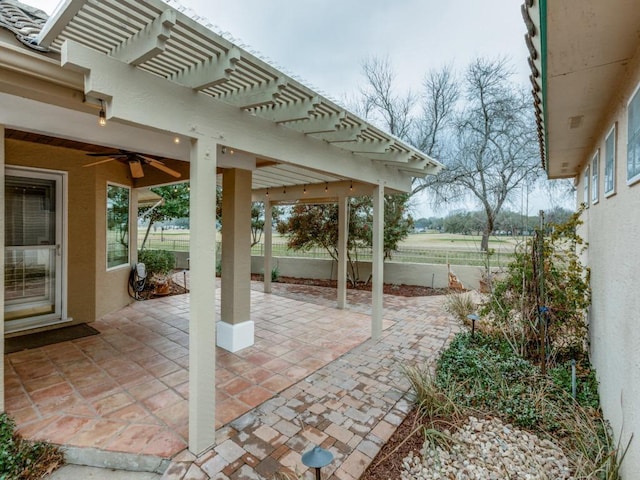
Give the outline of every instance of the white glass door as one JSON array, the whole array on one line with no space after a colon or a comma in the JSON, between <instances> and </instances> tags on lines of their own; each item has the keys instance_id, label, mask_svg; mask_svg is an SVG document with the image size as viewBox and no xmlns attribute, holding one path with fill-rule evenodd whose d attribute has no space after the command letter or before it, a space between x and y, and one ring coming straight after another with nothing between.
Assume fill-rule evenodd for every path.
<instances>
[{"instance_id":1,"label":"white glass door","mask_svg":"<svg viewBox=\"0 0 640 480\"><path fill-rule=\"evenodd\" d=\"M16 169L7 169L5 176L5 305L4 313L5 329L8 332L43 326L62 321L62 254L63 250L62 239L62 189L62 174Z\"/></svg>"}]
</instances>

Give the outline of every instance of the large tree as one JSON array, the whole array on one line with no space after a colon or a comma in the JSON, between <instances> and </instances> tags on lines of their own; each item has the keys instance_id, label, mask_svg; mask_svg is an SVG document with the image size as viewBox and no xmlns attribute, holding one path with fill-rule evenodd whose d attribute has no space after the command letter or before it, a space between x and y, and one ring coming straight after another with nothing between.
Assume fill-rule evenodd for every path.
<instances>
[{"instance_id":1,"label":"large tree","mask_svg":"<svg viewBox=\"0 0 640 480\"><path fill-rule=\"evenodd\" d=\"M189 182L178 184L151 188L151 191L160 196L162 200L152 206L141 207L139 210L139 216L148 221L148 225L145 234L140 250L144 250L145 245L150 231L154 223L179 218L185 218L189 216Z\"/></svg>"},{"instance_id":2,"label":"large tree","mask_svg":"<svg viewBox=\"0 0 640 480\"><path fill-rule=\"evenodd\" d=\"M512 82L508 63L503 59L492 60L479 58L471 62L462 77L456 76L450 65L430 72L425 76L420 94L399 94L394 89L395 76L388 60L371 59L365 63L363 69L367 84L362 90L361 113L384 128L394 125L398 136L422 151L440 160L446 167L439 175L415 180L412 194L426 189L431 195L435 205L475 202L481 206L484 213L484 224L481 248L487 251L489 234L493 231L497 216L510 197L526 183L535 181L539 170L539 159L529 95Z\"/></svg>"},{"instance_id":3,"label":"large tree","mask_svg":"<svg viewBox=\"0 0 640 480\"><path fill-rule=\"evenodd\" d=\"M511 73L505 60L476 59L469 66L464 77L464 102L457 113L451 145L447 156L443 158L446 167L436 178L426 181L439 201L472 198L479 203L485 214L485 223L481 245L482 250L487 251L489 235L493 232L497 216L512 194L529 182L536 182L540 172L539 159L529 96L510 81Z\"/></svg>"}]
</instances>

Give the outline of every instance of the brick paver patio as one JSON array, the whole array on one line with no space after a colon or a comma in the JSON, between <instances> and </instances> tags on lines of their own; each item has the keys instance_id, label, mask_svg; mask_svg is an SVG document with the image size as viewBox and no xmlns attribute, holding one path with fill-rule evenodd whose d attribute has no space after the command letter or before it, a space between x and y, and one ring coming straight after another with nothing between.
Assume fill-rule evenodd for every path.
<instances>
[{"instance_id":1,"label":"brick paver patio","mask_svg":"<svg viewBox=\"0 0 640 480\"><path fill-rule=\"evenodd\" d=\"M385 329L381 341L370 341L370 293L349 290L349 310L335 310L335 290L308 286L273 284L273 295L261 293L262 283L252 284L252 317L256 323L256 345L235 354L218 349L216 360L216 411L217 447L197 459L185 450L187 437L188 359L188 295L174 296L135 304L93 323L100 335L7 355L5 365L6 407L26 438L47 440L70 446L161 457L174 459L163 479L238 479L269 478L277 471L293 471L312 476L301 463L301 454L316 443L331 450L335 459L322 478L357 479L410 408L404 396L408 386L399 372L400 362L432 361L457 327L441 308L443 297L408 298L385 296Z\"/></svg>"},{"instance_id":2,"label":"brick paver patio","mask_svg":"<svg viewBox=\"0 0 640 480\"><path fill-rule=\"evenodd\" d=\"M224 427L217 432L217 447L197 459L186 450L177 456L162 478L166 480L207 479L231 480L270 479L277 472L297 473L307 480L316 476L301 463L301 455L316 444L330 450L335 460L323 470L323 479L357 480L412 407L405 396L409 386L399 369L401 363L433 362L459 327L442 309L443 296L409 298L385 296L385 320L393 322L378 341L368 340ZM296 298L319 305L332 304L334 292L330 289L275 284L273 294ZM357 291L349 293L350 310L370 311L370 293Z\"/></svg>"}]
</instances>

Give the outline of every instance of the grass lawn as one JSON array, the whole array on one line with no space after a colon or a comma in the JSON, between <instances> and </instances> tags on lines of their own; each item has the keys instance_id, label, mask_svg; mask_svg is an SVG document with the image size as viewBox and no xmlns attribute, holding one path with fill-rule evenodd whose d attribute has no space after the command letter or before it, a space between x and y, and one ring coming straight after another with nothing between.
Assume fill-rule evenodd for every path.
<instances>
[{"instance_id":1,"label":"grass lawn","mask_svg":"<svg viewBox=\"0 0 640 480\"><path fill-rule=\"evenodd\" d=\"M393 260L406 262L442 264L449 263L456 265L471 265L484 266L486 259L480 250L481 237L470 235L426 233L410 234L401 244L398 251L392 256ZM150 232L145 248L177 251L189 251L189 230L166 230ZM522 237L494 236L490 238L489 247L497 254L493 257L492 264L506 264L514 250L515 246L523 241ZM306 252L298 252L288 250L285 237L274 233L272 251L274 256L300 256L314 258L329 258L328 254L324 249L316 248ZM252 254L257 255L263 254L263 246L259 244L252 247ZM360 260L370 260L370 252L362 251L359 255ZM145 230L141 229L139 233L139 245L141 245Z\"/></svg>"}]
</instances>

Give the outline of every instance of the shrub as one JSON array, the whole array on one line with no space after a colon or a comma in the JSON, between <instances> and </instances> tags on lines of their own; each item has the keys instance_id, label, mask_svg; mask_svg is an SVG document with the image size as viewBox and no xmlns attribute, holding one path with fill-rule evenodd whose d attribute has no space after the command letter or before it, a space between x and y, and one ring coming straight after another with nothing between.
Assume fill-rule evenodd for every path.
<instances>
[{"instance_id":1,"label":"shrub","mask_svg":"<svg viewBox=\"0 0 640 480\"><path fill-rule=\"evenodd\" d=\"M565 365L550 370L548 375L541 374L540 368L516 354L504 337L477 332L473 338L468 332L456 336L438 360L434 377L429 376L427 369L415 367L403 368L413 387L419 409L428 416L430 411L454 423L463 415L490 415L534 432L543 438L548 438L560 444L571 465L574 479L588 479L619 480L619 467L629 445L612 445L610 432L600 413L595 376L584 359L578 369L581 380L576 401L571 396L570 376Z\"/></svg>"},{"instance_id":2,"label":"shrub","mask_svg":"<svg viewBox=\"0 0 640 480\"><path fill-rule=\"evenodd\" d=\"M138 253L138 261L145 264L148 278L152 278L153 275L160 276L165 276L173 270L175 266L175 256L173 252L162 250L143 250Z\"/></svg>"},{"instance_id":3,"label":"shrub","mask_svg":"<svg viewBox=\"0 0 640 480\"><path fill-rule=\"evenodd\" d=\"M444 306L445 311L453 315L463 323L466 324L468 323L467 315L475 313L477 309L477 306L471 293L466 292L464 293L456 293L447 295L447 297Z\"/></svg>"},{"instance_id":4,"label":"shrub","mask_svg":"<svg viewBox=\"0 0 640 480\"><path fill-rule=\"evenodd\" d=\"M63 453L57 447L45 442L28 442L15 433L15 422L5 413L1 413L0 418L0 479L22 479L26 480L43 478L44 474L53 470L64 463Z\"/></svg>"},{"instance_id":5,"label":"shrub","mask_svg":"<svg viewBox=\"0 0 640 480\"><path fill-rule=\"evenodd\" d=\"M536 238L527 241L525 247L516 252L514 259L509 265L506 275L494 283L493 293L482 307L480 313L488 319L516 353L539 364L544 373L548 365L585 355L587 338L587 327L585 321L586 309L590 303L589 272L582 266L579 256L584 245L582 238L576 233L580 220L581 209L562 225L549 224L548 228L536 231Z\"/></svg>"}]
</instances>

